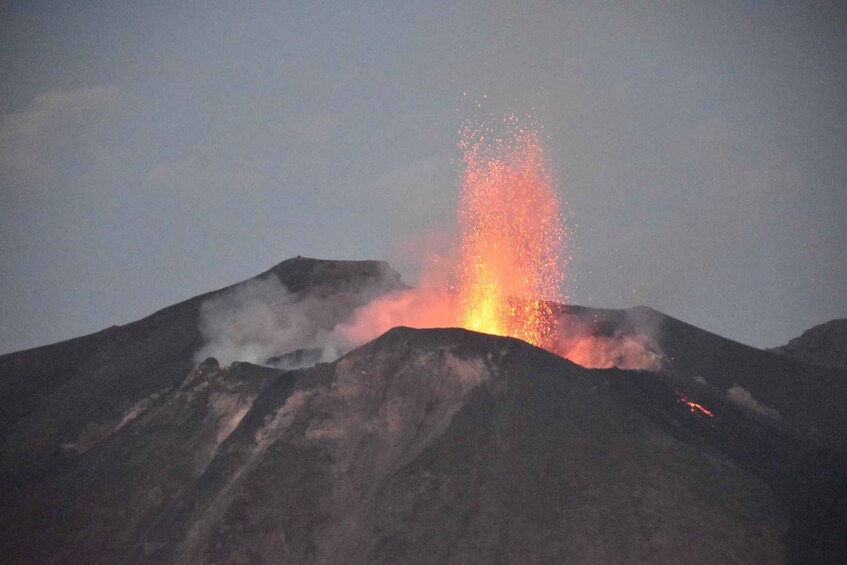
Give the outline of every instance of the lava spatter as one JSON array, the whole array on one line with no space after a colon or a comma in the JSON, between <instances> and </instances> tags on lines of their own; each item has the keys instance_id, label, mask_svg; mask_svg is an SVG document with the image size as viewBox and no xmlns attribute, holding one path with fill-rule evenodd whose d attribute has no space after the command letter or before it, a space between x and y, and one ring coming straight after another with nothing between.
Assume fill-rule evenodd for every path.
<instances>
[{"instance_id":1,"label":"lava spatter","mask_svg":"<svg viewBox=\"0 0 847 565\"><path fill-rule=\"evenodd\" d=\"M561 286L564 281L566 237L555 186L549 171L537 127L524 123L514 115L510 115L492 127L476 128L466 123L460 144L464 158L459 214L461 237L456 290L459 297L459 324L465 328L486 333L516 337L538 346L551 348L555 340L555 318L549 302L562 302Z\"/></svg>"}]
</instances>

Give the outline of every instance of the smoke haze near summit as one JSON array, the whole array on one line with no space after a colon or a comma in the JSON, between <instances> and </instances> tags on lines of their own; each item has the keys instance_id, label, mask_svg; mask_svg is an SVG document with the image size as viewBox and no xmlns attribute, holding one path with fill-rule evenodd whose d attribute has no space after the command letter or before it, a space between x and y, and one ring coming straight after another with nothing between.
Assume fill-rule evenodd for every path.
<instances>
[{"instance_id":1,"label":"smoke haze near summit","mask_svg":"<svg viewBox=\"0 0 847 565\"><path fill-rule=\"evenodd\" d=\"M573 231L569 294L574 303L609 308L644 304L725 336L757 346L778 346L813 325L847 314L847 12L842 3L659 3L569 2L558 5L477 2L431 3L424 8L313 4L303 7L263 2L238 7L195 3L130 5L73 2L5 5L0 11L0 174L0 353L36 346L138 319L169 304L250 277L293 255L338 259L389 259L414 283L414 254L436 253L454 225L457 190L460 122L474 112L533 111L543 122L554 173Z\"/></svg>"}]
</instances>

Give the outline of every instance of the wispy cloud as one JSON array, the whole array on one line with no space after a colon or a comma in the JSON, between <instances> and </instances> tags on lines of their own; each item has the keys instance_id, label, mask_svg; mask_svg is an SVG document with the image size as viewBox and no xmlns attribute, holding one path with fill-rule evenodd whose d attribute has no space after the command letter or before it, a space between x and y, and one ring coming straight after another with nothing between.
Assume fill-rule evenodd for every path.
<instances>
[{"instance_id":1,"label":"wispy cloud","mask_svg":"<svg viewBox=\"0 0 847 565\"><path fill-rule=\"evenodd\" d=\"M49 143L62 130L78 120L96 120L116 106L122 97L122 90L114 84L63 91L52 90L36 96L27 108L0 116L0 186L14 190L23 191L48 183L51 177L50 163L47 154Z\"/></svg>"},{"instance_id":2,"label":"wispy cloud","mask_svg":"<svg viewBox=\"0 0 847 565\"><path fill-rule=\"evenodd\" d=\"M266 179L266 163L260 160L239 163L235 166L231 165L227 166L216 162L212 156L204 155L196 155L155 165L147 171L146 180L149 186L165 190L172 194L191 199L204 199L217 194L248 191L262 184Z\"/></svg>"}]
</instances>

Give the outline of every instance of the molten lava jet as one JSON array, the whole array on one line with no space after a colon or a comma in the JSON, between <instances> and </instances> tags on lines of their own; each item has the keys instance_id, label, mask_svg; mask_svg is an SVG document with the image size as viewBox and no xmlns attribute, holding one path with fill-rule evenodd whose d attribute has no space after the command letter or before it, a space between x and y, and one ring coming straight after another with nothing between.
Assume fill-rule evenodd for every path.
<instances>
[{"instance_id":1,"label":"molten lava jet","mask_svg":"<svg viewBox=\"0 0 847 565\"><path fill-rule=\"evenodd\" d=\"M459 217L461 236L456 289L459 300L459 325L475 331L518 338L538 346L554 349L556 322L550 302L562 302L561 287L564 280L565 234L555 187L548 169L538 132L511 114L495 128L476 129L466 125L460 146L464 154L464 172L462 176Z\"/></svg>"},{"instance_id":2,"label":"molten lava jet","mask_svg":"<svg viewBox=\"0 0 847 565\"><path fill-rule=\"evenodd\" d=\"M463 154L458 215L460 242L442 257L442 263L425 265L420 277L431 282L443 280L442 274L448 270L453 281L446 292L442 284L423 284L417 289L402 289L379 297L359 309L335 330L339 350L360 345L397 326L420 328L455 327L521 339L588 368L661 369L664 357L651 337L638 331L621 335L593 335L591 323L584 327L563 319L565 269L571 257L567 253L567 235L539 127L511 114L484 127L474 127L467 121L459 144Z\"/></svg>"}]
</instances>

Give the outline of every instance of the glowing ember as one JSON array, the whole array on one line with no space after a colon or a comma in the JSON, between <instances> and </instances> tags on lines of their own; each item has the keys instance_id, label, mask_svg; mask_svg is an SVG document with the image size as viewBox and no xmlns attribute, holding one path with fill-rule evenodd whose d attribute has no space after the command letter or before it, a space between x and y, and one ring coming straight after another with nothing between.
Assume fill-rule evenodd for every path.
<instances>
[{"instance_id":1,"label":"glowing ember","mask_svg":"<svg viewBox=\"0 0 847 565\"><path fill-rule=\"evenodd\" d=\"M714 417L713 412L707 409L701 405L688 399L687 395L681 392L677 391L676 394L678 401L688 406L691 413L696 413L698 412L705 415L709 417Z\"/></svg>"},{"instance_id":2,"label":"glowing ember","mask_svg":"<svg viewBox=\"0 0 847 565\"><path fill-rule=\"evenodd\" d=\"M462 237L457 275L460 310L459 324L468 329L492 334L516 337L538 346L550 348L554 345L555 318L548 301L562 302L560 287L563 281L565 231L561 220L555 186L548 171L537 131L523 124L514 116L509 116L502 121L503 134L497 136L491 128L480 130L466 126L460 146L464 152L465 171L462 179L459 218Z\"/></svg>"}]
</instances>

